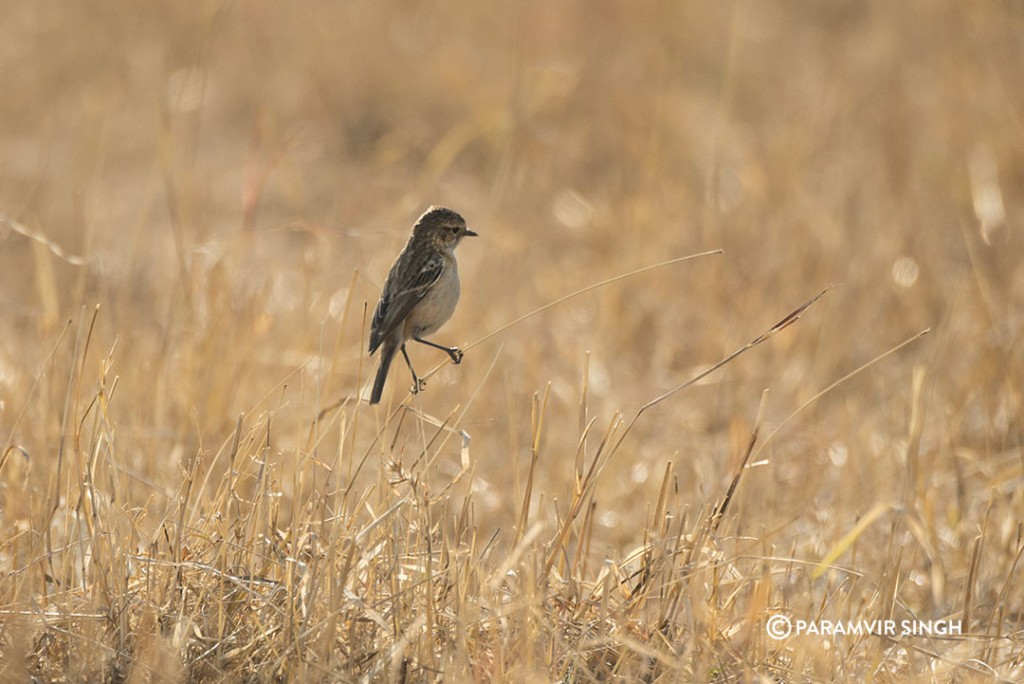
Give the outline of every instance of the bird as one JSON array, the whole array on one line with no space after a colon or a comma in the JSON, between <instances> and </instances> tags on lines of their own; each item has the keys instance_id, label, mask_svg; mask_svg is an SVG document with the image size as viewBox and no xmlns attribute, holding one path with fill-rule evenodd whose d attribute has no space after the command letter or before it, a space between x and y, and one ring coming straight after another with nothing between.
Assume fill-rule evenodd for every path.
<instances>
[{"instance_id":1,"label":"bird","mask_svg":"<svg viewBox=\"0 0 1024 684\"><path fill-rule=\"evenodd\" d=\"M425 381L417 376L406 350L406 342L412 340L445 352L455 365L462 361L463 351L456 347L446 347L424 339L435 332L452 316L460 295L460 281L454 251L464 237L476 237L477 233L467 228L465 219L452 209L432 205L415 222L409 240L391 267L372 319L369 341L369 352L371 356L381 348L380 362L369 401L371 405L379 403L395 352L401 350L413 378L412 394L425 389Z\"/></svg>"}]
</instances>

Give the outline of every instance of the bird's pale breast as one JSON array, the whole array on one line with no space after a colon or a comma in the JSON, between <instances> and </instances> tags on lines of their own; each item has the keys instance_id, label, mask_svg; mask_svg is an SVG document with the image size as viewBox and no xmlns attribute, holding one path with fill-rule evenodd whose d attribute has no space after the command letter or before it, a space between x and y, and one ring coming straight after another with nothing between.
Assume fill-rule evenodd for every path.
<instances>
[{"instance_id":1,"label":"bird's pale breast","mask_svg":"<svg viewBox=\"0 0 1024 684\"><path fill-rule=\"evenodd\" d=\"M410 313L405 322L405 333L407 338L415 336L427 336L438 330L452 315L460 295L460 284L457 267L454 257L446 255L446 260L444 272L441 277Z\"/></svg>"}]
</instances>

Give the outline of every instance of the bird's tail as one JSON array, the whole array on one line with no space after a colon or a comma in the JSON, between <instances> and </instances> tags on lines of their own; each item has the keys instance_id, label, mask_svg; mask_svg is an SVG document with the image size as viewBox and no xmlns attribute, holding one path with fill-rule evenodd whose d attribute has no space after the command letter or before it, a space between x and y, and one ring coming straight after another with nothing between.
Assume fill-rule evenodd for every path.
<instances>
[{"instance_id":1,"label":"bird's tail","mask_svg":"<svg viewBox=\"0 0 1024 684\"><path fill-rule=\"evenodd\" d=\"M397 346L388 341L383 346L381 352L380 363L374 383L369 403L372 405L379 403L387 377L390 365L397 350Z\"/></svg>"}]
</instances>

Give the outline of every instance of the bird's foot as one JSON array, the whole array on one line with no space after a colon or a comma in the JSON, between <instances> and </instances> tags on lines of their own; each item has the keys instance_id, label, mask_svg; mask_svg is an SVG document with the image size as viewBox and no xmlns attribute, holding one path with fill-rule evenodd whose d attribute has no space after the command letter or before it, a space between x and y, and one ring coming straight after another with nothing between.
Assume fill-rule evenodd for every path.
<instances>
[{"instance_id":1,"label":"bird's foot","mask_svg":"<svg viewBox=\"0 0 1024 684\"><path fill-rule=\"evenodd\" d=\"M453 364L457 365L461 363L464 353L460 348L448 348L447 352Z\"/></svg>"},{"instance_id":2,"label":"bird's foot","mask_svg":"<svg viewBox=\"0 0 1024 684\"><path fill-rule=\"evenodd\" d=\"M415 395L422 391L426 388L426 381L418 377L414 379L414 383L410 389L410 392Z\"/></svg>"}]
</instances>

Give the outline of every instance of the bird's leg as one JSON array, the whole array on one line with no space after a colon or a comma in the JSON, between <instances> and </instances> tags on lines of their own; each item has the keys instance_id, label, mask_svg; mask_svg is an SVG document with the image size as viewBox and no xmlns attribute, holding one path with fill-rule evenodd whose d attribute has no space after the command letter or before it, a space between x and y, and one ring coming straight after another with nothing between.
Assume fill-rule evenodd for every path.
<instances>
[{"instance_id":1,"label":"bird's leg","mask_svg":"<svg viewBox=\"0 0 1024 684\"><path fill-rule=\"evenodd\" d=\"M462 350L456 347L445 347L421 338L417 336L413 336L413 339L419 343L433 347L447 353L453 364L457 365L462 361L464 354Z\"/></svg>"},{"instance_id":2,"label":"bird's leg","mask_svg":"<svg viewBox=\"0 0 1024 684\"><path fill-rule=\"evenodd\" d=\"M413 385L410 390L413 395L426 388L426 382L418 377L412 365L406 350L404 342L401 347L402 352L413 379Z\"/></svg>"}]
</instances>

